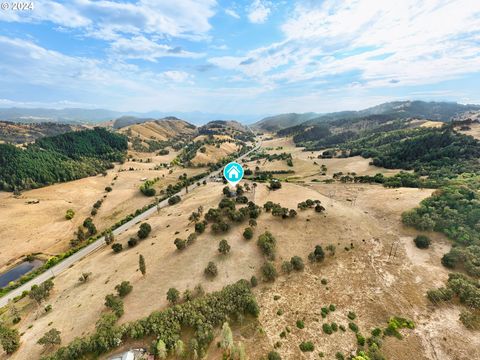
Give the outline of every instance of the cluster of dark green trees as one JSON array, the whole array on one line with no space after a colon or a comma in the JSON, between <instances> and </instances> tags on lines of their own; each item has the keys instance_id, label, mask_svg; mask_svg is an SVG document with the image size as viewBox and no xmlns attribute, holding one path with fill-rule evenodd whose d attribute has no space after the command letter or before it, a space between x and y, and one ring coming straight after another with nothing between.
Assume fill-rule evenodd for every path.
<instances>
[{"instance_id":1,"label":"cluster of dark green trees","mask_svg":"<svg viewBox=\"0 0 480 360\"><path fill-rule=\"evenodd\" d=\"M479 193L480 185L480 176L465 177L454 182L438 190L430 197L422 201L419 207L406 212L402 215L403 222L420 230L424 230L429 231L433 230L443 233L460 245L466 246L473 245L480 245L480 233L478 229L478 225L480 221L480 197Z\"/></svg>"},{"instance_id":2,"label":"cluster of dark green trees","mask_svg":"<svg viewBox=\"0 0 480 360\"><path fill-rule=\"evenodd\" d=\"M240 223L248 219L255 219L261 214L261 208L254 203L249 201L246 206L236 209L236 201L229 198L225 198L220 201L218 208L210 208L204 215L205 220L204 225L205 227L208 223L212 223L211 229L215 233L226 233L230 228L230 222Z\"/></svg>"},{"instance_id":3,"label":"cluster of dark green trees","mask_svg":"<svg viewBox=\"0 0 480 360\"><path fill-rule=\"evenodd\" d=\"M442 264L446 267L453 269L458 267L463 268L468 275L475 277L480 277L480 246L476 245L473 245L464 247L460 246L455 246L446 254L442 258Z\"/></svg>"},{"instance_id":4,"label":"cluster of dark green trees","mask_svg":"<svg viewBox=\"0 0 480 360\"><path fill-rule=\"evenodd\" d=\"M274 203L271 201L267 201L263 206L263 207L267 213L270 212L273 216L277 216L283 218L281 219L293 218L297 216L297 213L295 209L289 209L285 207L283 207L279 204L278 203Z\"/></svg>"},{"instance_id":5,"label":"cluster of dark green trees","mask_svg":"<svg viewBox=\"0 0 480 360\"><path fill-rule=\"evenodd\" d=\"M373 158L373 165L388 168L393 168L409 170L414 170L416 174L435 179L453 178L462 173L471 173L480 171L480 165L477 160L480 156L480 142L472 137L455 132L451 126L440 128L428 128L406 129L374 134L346 144L341 147L350 151L349 156L361 155L366 158Z\"/></svg>"},{"instance_id":6,"label":"cluster of dark green trees","mask_svg":"<svg viewBox=\"0 0 480 360\"><path fill-rule=\"evenodd\" d=\"M176 238L174 241L174 243L178 250L183 250L188 246L192 244L196 239L197 237L197 233L191 233L186 239Z\"/></svg>"},{"instance_id":7,"label":"cluster of dark green trees","mask_svg":"<svg viewBox=\"0 0 480 360\"><path fill-rule=\"evenodd\" d=\"M50 137L41 138L30 144L24 149L5 144L0 144L0 190L9 191L36 188L59 182L69 181L101 173L113 166L112 162L120 162L124 160L127 147L127 137L112 133L102 128L95 129L66 133Z\"/></svg>"},{"instance_id":8,"label":"cluster of dark green trees","mask_svg":"<svg viewBox=\"0 0 480 360\"><path fill-rule=\"evenodd\" d=\"M297 204L297 208L303 211L309 208L314 208L316 212L320 213L325 211L326 209L321 205L321 201L319 200L306 199L308 200L304 201L303 201Z\"/></svg>"},{"instance_id":9,"label":"cluster of dark green trees","mask_svg":"<svg viewBox=\"0 0 480 360\"><path fill-rule=\"evenodd\" d=\"M242 315L258 316L259 308L250 289L249 283L244 279L236 283L225 287L221 291L212 293L174 306L162 311L157 311L145 318L121 325L117 325L117 317L112 313L104 314L97 323L95 332L91 335L73 340L69 345L61 348L51 355L43 357L43 360L77 359L87 356L97 356L115 348L125 341L142 339L152 337L162 341L167 351L173 353L183 330L193 329L194 336L189 347L191 354L195 353L201 356L214 337L214 329L222 325L225 321L235 319Z\"/></svg>"},{"instance_id":10,"label":"cluster of dark green trees","mask_svg":"<svg viewBox=\"0 0 480 360\"><path fill-rule=\"evenodd\" d=\"M161 178L157 177L151 180L146 180L140 187L140 191L146 196L155 196L156 192L155 188L153 188L153 186L156 182L160 180L160 179Z\"/></svg>"},{"instance_id":11,"label":"cluster of dark green trees","mask_svg":"<svg viewBox=\"0 0 480 360\"><path fill-rule=\"evenodd\" d=\"M15 352L19 348L20 344L20 337L19 333L17 329L9 328L4 324L0 322L0 343L3 349L7 354L11 354Z\"/></svg>"}]
</instances>

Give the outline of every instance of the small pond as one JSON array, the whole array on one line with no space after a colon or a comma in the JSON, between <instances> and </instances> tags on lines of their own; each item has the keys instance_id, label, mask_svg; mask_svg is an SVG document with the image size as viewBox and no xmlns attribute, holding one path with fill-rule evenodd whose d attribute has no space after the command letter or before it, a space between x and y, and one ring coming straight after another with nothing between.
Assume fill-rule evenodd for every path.
<instances>
[{"instance_id":1,"label":"small pond","mask_svg":"<svg viewBox=\"0 0 480 360\"><path fill-rule=\"evenodd\" d=\"M10 282L18 279L25 274L41 266L43 262L37 259L30 262L26 261L19 264L8 271L0 275L0 288L7 286Z\"/></svg>"}]
</instances>

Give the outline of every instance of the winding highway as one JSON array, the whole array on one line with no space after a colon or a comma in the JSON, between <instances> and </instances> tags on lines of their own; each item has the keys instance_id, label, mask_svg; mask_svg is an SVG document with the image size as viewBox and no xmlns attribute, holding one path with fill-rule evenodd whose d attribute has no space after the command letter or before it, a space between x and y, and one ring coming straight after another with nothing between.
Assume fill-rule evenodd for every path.
<instances>
[{"instance_id":1,"label":"winding highway","mask_svg":"<svg viewBox=\"0 0 480 360\"><path fill-rule=\"evenodd\" d=\"M0 307L7 305L10 300L22 294L23 291L30 290L33 285L39 285L49 279L58 275L80 260L98 250L106 246L105 239L106 238L102 237L59 263L48 270L29 281L0 298ZM126 231L142 221L147 219L159 209L169 206L167 198L155 206L145 211L119 227L112 232L116 236ZM223 166L221 169L211 172L203 178L198 181L199 182L208 181L211 176L218 176L223 170ZM262 143L258 142L255 147L236 159L235 161L240 161L251 153L259 149ZM189 186L189 191L192 191L199 186L195 183ZM186 194L186 189L184 188L176 194L181 196Z\"/></svg>"}]
</instances>

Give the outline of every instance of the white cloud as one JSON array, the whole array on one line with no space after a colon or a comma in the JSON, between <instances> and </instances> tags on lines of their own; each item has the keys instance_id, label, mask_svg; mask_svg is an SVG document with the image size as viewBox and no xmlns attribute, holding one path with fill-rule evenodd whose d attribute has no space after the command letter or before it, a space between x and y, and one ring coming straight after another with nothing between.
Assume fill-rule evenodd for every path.
<instances>
[{"instance_id":1,"label":"white cloud","mask_svg":"<svg viewBox=\"0 0 480 360\"><path fill-rule=\"evenodd\" d=\"M155 93L168 92L168 87L175 83L187 82L192 85L192 78L188 73L180 71L168 71L158 74L154 72L142 70L134 65L118 62L101 61L89 58L68 56L55 51L48 50L30 41L0 36L0 51L3 55L0 65L0 82L5 86L15 85L17 88L23 86L29 88L33 86L40 87L56 94L73 94L76 98L81 96L82 100L72 99L72 101L86 103L95 103L99 99L124 102L131 94L144 95L150 96Z\"/></svg>"},{"instance_id":2,"label":"white cloud","mask_svg":"<svg viewBox=\"0 0 480 360\"><path fill-rule=\"evenodd\" d=\"M211 112L230 112L232 108L241 109L244 101L252 101L265 91L259 87L200 87L195 84L193 75L183 71L173 70L158 73L143 70L137 66L126 63L94 60L89 58L68 56L42 47L28 40L0 36L0 51L2 58L0 65L0 82L3 88L14 88L19 92L25 88L24 97L35 93L35 89L41 89L51 100L43 101L38 97L32 97L32 101L23 102L1 95L0 106L28 106L67 107L77 103L82 107L96 107L124 111L138 110L145 111L155 110L172 111L195 109ZM66 98L70 99L68 103L64 102Z\"/></svg>"},{"instance_id":3,"label":"white cloud","mask_svg":"<svg viewBox=\"0 0 480 360\"><path fill-rule=\"evenodd\" d=\"M0 20L12 22L50 22L59 26L62 31L66 29L74 30L83 36L104 40L110 43L114 52L126 54L123 49L132 50L133 54L124 58L140 58L152 61L164 56L195 57L199 55L184 51L170 51L176 47L159 44L158 41L170 38L182 38L192 40L208 39L208 33L211 28L209 20L215 14L216 0L179 0L173 1L138 0L134 3L130 3L107 0L100 1L84 0L74 0L67 2L44 0L36 0L34 11L24 12L0 11ZM142 49L146 52L141 53Z\"/></svg>"},{"instance_id":4,"label":"white cloud","mask_svg":"<svg viewBox=\"0 0 480 360\"><path fill-rule=\"evenodd\" d=\"M179 47L173 47L166 45L160 44L140 35L129 38L120 38L113 41L111 47L111 51L113 54L125 59L142 59L154 62L156 62L158 58L165 57L179 57L198 58L204 56L204 54L190 52L186 51Z\"/></svg>"},{"instance_id":5,"label":"white cloud","mask_svg":"<svg viewBox=\"0 0 480 360\"><path fill-rule=\"evenodd\" d=\"M362 87L393 87L432 83L455 78L464 74L480 71L479 37L480 33L480 3L467 0L449 1L427 1L405 0L401 2L365 0L355 0L340 2L328 0L319 4L315 2L300 2L292 15L281 27L285 37L283 41L249 51L242 56L215 58L209 60L222 68L237 71L264 84L278 84L308 81L336 76L336 82L344 74L351 74Z\"/></svg>"},{"instance_id":6,"label":"white cloud","mask_svg":"<svg viewBox=\"0 0 480 360\"><path fill-rule=\"evenodd\" d=\"M110 0L97 1L87 0L74 0L64 3L58 1L44 0L36 0L34 11L18 13L12 12L0 12L1 20L27 22L48 21L68 28L80 28L90 31L91 35L95 31L118 34L123 33L135 33L162 34L175 37L188 37L203 36L212 28L208 20L215 14L216 0L176 0L175 3L168 1L146 0L138 0L134 3L119 2Z\"/></svg>"},{"instance_id":7,"label":"white cloud","mask_svg":"<svg viewBox=\"0 0 480 360\"><path fill-rule=\"evenodd\" d=\"M230 16L237 19L240 19L240 16L235 10L231 9L225 9L225 13Z\"/></svg>"},{"instance_id":8,"label":"white cloud","mask_svg":"<svg viewBox=\"0 0 480 360\"><path fill-rule=\"evenodd\" d=\"M270 2L263 0L254 0L250 6L248 10L248 17L250 21L250 22L260 24L260 23L264 23L268 18L271 12L270 3Z\"/></svg>"},{"instance_id":9,"label":"white cloud","mask_svg":"<svg viewBox=\"0 0 480 360\"><path fill-rule=\"evenodd\" d=\"M161 77L165 78L164 79L182 83L187 81L191 79L192 77L189 73L182 71L167 71L162 73L161 72Z\"/></svg>"},{"instance_id":10,"label":"white cloud","mask_svg":"<svg viewBox=\"0 0 480 360\"><path fill-rule=\"evenodd\" d=\"M63 26L71 28L91 26L91 20L81 14L76 8L53 1L47 0L37 0L35 3L35 9L31 11L0 11L0 20L11 22L35 22L48 21Z\"/></svg>"}]
</instances>

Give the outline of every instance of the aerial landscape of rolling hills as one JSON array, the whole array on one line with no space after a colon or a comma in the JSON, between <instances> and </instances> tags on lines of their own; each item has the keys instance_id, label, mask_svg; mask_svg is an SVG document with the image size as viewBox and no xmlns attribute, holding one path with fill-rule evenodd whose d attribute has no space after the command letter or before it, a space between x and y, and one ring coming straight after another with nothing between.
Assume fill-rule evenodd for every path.
<instances>
[{"instance_id":1,"label":"aerial landscape of rolling hills","mask_svg":"<svg viewBox=\"0 0 480 360\"><path fill-rule=\"evenodd\" d=\"M248 126L232 121L213 121L198 127L175 117L126 121L122 118L101 126L70 129L19 144L11 123L4 123L6 144L0 145L1 184L0 233L13 242L1 244L2 290L3 348L13 358L70 359L97 356L105 359L133 348L160 356L163 346L171 357L196 356L214 359L229 353L232 358L308 357L345 358L356 352L372 359L444 358L471 359L479 356L479 206L480 110L451 103L405 102L393 105L403 112L393 113L389 104L380 105L384 112L360 112L337 118L335 114L285 127L285 116L271 117ZM245 180L232 191L215 173L234 158L245 168ZM18 134L33 132L32 124L19 125ZM53 344L61 337L61 346Z\"/></svg>"},{"instance_id":2,"label":"aerial landscape of rolling hills","mask_svg":"<svg viewBox=\"0 0 480 360\"><path fill-rule=\"evenodd\" d=\"M468 0L384 1L356 0L174 0L51 0L21 1L3 0L0 5L0 314L0 360L480 360L480 96L480 2Z\"/></svg>"}]
</instances>

